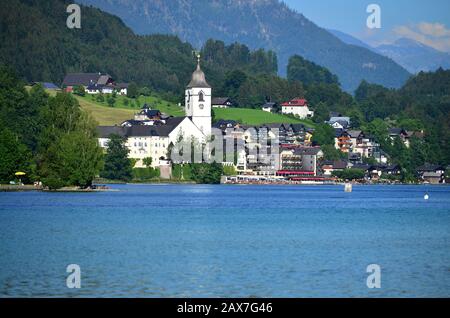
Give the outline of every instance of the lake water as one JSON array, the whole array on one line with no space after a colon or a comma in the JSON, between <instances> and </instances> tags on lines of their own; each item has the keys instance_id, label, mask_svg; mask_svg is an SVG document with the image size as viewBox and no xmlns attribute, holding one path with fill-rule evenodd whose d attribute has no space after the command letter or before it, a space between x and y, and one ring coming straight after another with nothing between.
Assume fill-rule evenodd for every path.
<instances>
[{"instance_id":1,"label":"lake water","mask_svg":"<svg viewBox=\"0 0 450 318\"><path fill-rule=\"evenodd\" d=\"M129 297L428 297L450 297L450 186L355 186L353 193L344 193L342 186L221 186L195 185L117 185L118 192L90 193L44 193L40 192L0 193L0 296ZM81 268L81 289L66 288L67 264L78 264ZM369 264L378 264L381 268L381 289L368 289L366 268ZM431 196L427 202L423 198L426 191Z\"/></svg>"}]
</instances>

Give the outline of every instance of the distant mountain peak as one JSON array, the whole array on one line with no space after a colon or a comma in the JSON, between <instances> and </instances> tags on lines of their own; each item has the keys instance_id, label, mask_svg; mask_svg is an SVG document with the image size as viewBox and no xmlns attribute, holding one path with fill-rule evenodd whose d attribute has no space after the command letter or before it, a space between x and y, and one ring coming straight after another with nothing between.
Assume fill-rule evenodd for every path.
<instances>
[{"instance_id":1,"label":"distant mountain peak","mask_svg":"<svg viewBox=\"0 0 450 318\"><path fill-rule=\"evenodd\" d=\"M450 69L450 54L442 52L415 40L407 38L401 38L390 44L384 44L377 47L377 50L383 54L391 58L409 71L414 74L423 71L433 71L439 68Z\"/></svg>"},{"instance_id":2,"label":"distant mountain peak","mask_svg":"<svg viewBox=\"0 0 450 318\"><path fill-rule=\"evenodd\" d=\"M412 47L412 48L416 47L423 48L427 48L434 49L425 45L420 42L416 41L412 39L406 38L398 38L393 44L393 45L405 47Z\"/></svg>"}]
</instances>

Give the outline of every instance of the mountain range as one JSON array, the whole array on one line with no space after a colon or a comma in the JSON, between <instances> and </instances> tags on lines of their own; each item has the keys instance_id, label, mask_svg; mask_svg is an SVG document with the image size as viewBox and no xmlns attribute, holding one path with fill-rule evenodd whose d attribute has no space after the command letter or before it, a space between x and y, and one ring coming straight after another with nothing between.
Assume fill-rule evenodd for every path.
<instances>
[{"instance_id":1,"label":"mountain range","mask_svg":"<svg viewBox=\"0 0 450 318\"><path fill-rule=\"evenodd\" d=\"M412 73L415 74L421 71L434 71L439 68L450 69L450 54L448 53L442 52L413 40L405 38L401 38L391 44L380 45L376 48L379 52L391 58Z\"/></svg>"},{"instance_id":2,"label":"mountain range","mask_svg":"<svg viewBox=\"0 0 450 318\"><path fill-rule=\"evenodd\" d=\"M221 40L227 43L240 42L254 49L264 48L272 50L277 53L279 64L279 73L285 76L289 58L296 54L317 64L325 67L338 76L343 89L352 91L364 80L390 87L399 87L410 77L410 73L392 60L365 48L345 43L326 30L319 27L300 13L295 11L279 0L114 0L78 0L79 3L91 5L118 16L137 33L142 35L158 33L176 35L199 49L210 38Z\"/></svg>"},{"instance_id":3,"label":"mountain range","mask_svg":"<svg viewBox=\"0 0 450 318\"><path fill-rule=\"evenodd\" d=\"M410 72L410 73L415 74L421 71L427 72L436 70L439 68L450 69L450 53L442 52L414 40L406 38L401 38L390 44L385 44L374 47L346 33L336 30L327 30L331 33L347 44L363 47L372 51L390 58Z\"/></svg>"}]
</instances>

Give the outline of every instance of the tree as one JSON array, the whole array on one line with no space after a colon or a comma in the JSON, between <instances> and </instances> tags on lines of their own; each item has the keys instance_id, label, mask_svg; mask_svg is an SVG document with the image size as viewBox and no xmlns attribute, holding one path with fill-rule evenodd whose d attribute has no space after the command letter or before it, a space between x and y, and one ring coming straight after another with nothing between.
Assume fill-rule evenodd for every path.
<instances>
[{"instance_id":1,"label":"tree","mask_svg":"<svg viewBox=\"0 0 450 318\"><path fill-rule=\"evenodd\" d=\"M105 162L103 171L101 173L101 177L108 179L115 180L129 181L132 177L132 161L128 158L129 150L125 144L125 139L119 135L113 134L109 136L107 153L105 157Z\"/></svg>"},{"instance_id":2,"label":"tree","mask_svg":"<svg viewBox=\"0 0 450 318\"><path fill-rule=\"evenodd\" d=\"M9 130L5 128L0 130L0 154L1 152L0 161L0 181L8 182L14 179L14 174L19 171L30 172L29 168L28 161L30 155L28 150L26 146L18 140L18 136Z\"/></svg>"},{"instance_id":3,"label":"tree","mask_svg":"<svg viewBox=\"0 0 450 318\"><path fill-rule=\"evenodd\" d=\"M114 106L116 102L115 98L111 97L108 97L107 102L109 106L110 107L114 107Z\"/></svg>"},{"instance_id":4,"label":"tree","mask_svg":"<svg viewBox=\"0 0 450 318\"><path fill-rule=\"evenodd\" d=\"M334 147L334 145L325 144L327 145L321 145L321 150L323 151L324 155L324 159L327 160L337 161L338 160L345 159L346 155L346 154L339 150Z\"/></svg>"},{"instance_id":5,"label":"tree","mask_svg":"<svg viewBox=\"0 0 450 318\"><path fill-rule=\"evenodd\" d=\"M97 102L103 103L105 100L105 99L102 93L98 93L100 94L97 94L96 99Z\"/></svg>"},{"instance_id":6,"label":"tree","mask_svg":"<svg viewBox=\"0 0 450 318\"><path fill-rule=\"evenodd\" d=\"M74 93L75 94L81 96L85 96L86 93L85 90L84 86L80 85L76 85L78 86L75 86L73 91Z\"/></svg>"},{"instance_id":7,"label":"tree","mask_svg":"<svg viewBox=\"0 0 450 318\"><path fill-rule=\"evenodd\" d=\"M36 160L38 164L38 172L42 179L44 185L52 189L58 188L64 186L79 186L84 188L91 185L93 179L98 173L102 164L102 153L96 137L96 123L88 113L82 112L77 101L71 94L63 93L49 98L48 103L41 109L41 121L44 127L38 138L38 143Z\"/></svg>"},{"instance_id":8,"label":"tree","mask_svg":"<svg viewBox=\"0 0 450 318\"><path fill-rule=\"evenodd\" d=\"M324 123L327 119L328 121L329 111L329 110L326 104L322 102L319 102L315 107L314 112L314 116L313 118L314 122L319 123Z\"/></svg>"},{"instance_id":9,"label":"tree","mask_svg":"<svg viewBox=\"0 0 450 318\"><path fill-rule=\"evenodd\" d=\"M141 87L143 88L139 89L139 95L147 96L151 96L152 92L148 87Z\"/></svg>"},{"instance_id":10,"label":"tree","mask_svg":"<svg viewBox=\"0 0 450 318\"><path fill-rule=\"evenodd\" d=\"M216 184L220 183L220 180L223 173L223 168L221 164L215 162L211 164L203 163L199 163L191 164L191 177L196 183L205 184Z\"/></svg>"},{"instance_id":11,"label":"tree","mask_svg":"<svg viewBox=\"0 0 450 318\"><path fill-rule=\"evenodd\" d=\"M348 168L341 171L334 171L333 170L332 175L342 180L359 180L363 179L365 175L365 171L361 169L348 169Z\"/></svg>"},{"instance_id":12,"label":"tree","mask_svg":"<svg viewBox=\"0 0 450 318\"><path fill-rule=\"evenodd\" d=\"M388 127L387 123L383 120L379 118L377 118L372 121L365 126L363 128L364 131L369 133L373 135L378 143L380 143L381 147L385 149L389 147L390 145L390 139L388 135Z\"/></svg>"},{"instance_id":13,"label":"tree","mask_svg":"<svg viewBox=\"0 0 450 318\"><path fill-rule=\"evenodd\" d=\"M148 157L143 159L143 164L148 168L150 168L152 165L153 160L152 157Z\"/></svg>"},{"instance_id":14,"label":"tree","mask_svg":"<svg viewBox=\"0 0 450 318\"><path fill-rule=\"evenodd\" d=\"M55 188L64 185L78 186L84 188L91 186L94 178L100 171L103 163L102 160L103 155L101 149L98 145L97 140L88 136L81 131L75 131L64 135L56 143L51 146L49 151L53 160L47 163L50 171L49 175L43 179L43 184Z\"/></svg>"},{"instance_id":15,"label":"tree","mask_svg":"<svg viewBox=\"0 0 450 318\"><path fill-rule=\"evenodd\" d=\"M130 98L137 98L139 95L139 89L136 83L133 82L129 84L127 91L127 96Z\"/></svg>"},{"instance_id":16,"label":"tree","mask_svg":"<svg viewBox=\"0 0 450 318\"><path fill-rule=\"evenodd\" d=\"M334 84L338 84L338 80L336 75L332 74L329 70L314 63L306 60L302 57L298 55L293 55L289 60L287 68L287 77L289 81L299 81L305 84L318 83Z\"/></svg>"},{"instance_id":17,"label":"tree","mask_svg":"<svg viewBox=\"0 0 450 318\"><path fill-rule=\"evenodd\" d=\"M227 72L225 75L225 79L221 90L223 94L224 95L229 96L233 101L237 100L240 87L245 83L247 79L247 75L243 71L237 70L233 70L235 71Z\"/></svg>"},{"instance_id":18,"label":"tree","mask_svg":"<svg viewBox=\"0 0 450 318\"><path fill-rule=\"evenodd\" d=\"M334 140L335 134L333 127L327 124L318 124L313 134L312 141L315 145L332 145L334 144Z\"/></svg>"}]
</instances>

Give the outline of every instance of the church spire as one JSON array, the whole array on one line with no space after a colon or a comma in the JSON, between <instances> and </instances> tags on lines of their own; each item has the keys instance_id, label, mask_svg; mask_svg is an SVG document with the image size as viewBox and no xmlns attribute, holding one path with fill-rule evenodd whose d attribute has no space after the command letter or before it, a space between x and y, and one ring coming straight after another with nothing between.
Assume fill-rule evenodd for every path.
<instances>
[{"instance_id":1,"label":"church spire","mask_svg":"<svg viewBox=\"0 0 450 318\"><path fill-rule=\"evenodd\" d=\"M201 70L200 63L201 55L197 53L197 69L193 72L191 81L190 82L187 87L190 88L196 87L203 88L210 88L211 86L207 83L204 72Z\"/></svg>"}]
</instances>

